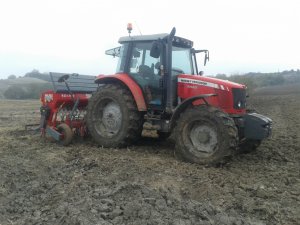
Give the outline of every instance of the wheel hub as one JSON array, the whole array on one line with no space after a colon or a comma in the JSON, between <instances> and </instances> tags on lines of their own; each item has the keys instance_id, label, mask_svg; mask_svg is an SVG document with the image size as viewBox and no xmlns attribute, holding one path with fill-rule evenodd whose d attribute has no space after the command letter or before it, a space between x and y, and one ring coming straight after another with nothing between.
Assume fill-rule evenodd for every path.
<instances>
[{"instance_id":1,"label":"wheel hub","mask_svg":"<svg viewBox=\"0 0 300 225\"><path fill-rule=\"evenodd\" d=\"M199 133L198 134L198 138L200 142L205 144L209 142L210 138L209 134L207 133L201 132Z\"/></svg>"},{"instance_id":2,"label":"wheel hub","mask_svg":"<svg viewBox=\"0 0 300 225\"><path fill-rule=\"evenodd\" d=\"M191 128L190 138L193 145L197 151L211 154L214 152L217 146L217 134L215 130L211 127L206 125L202 125L196 124Z\"/></svg>"},{"instance_id":3,"label":"wheel hub","mask_svg":"<svg viewBox=\"0 0 300 225\"><path fill-rule=\"evenodd\" d=\"M114 102L110 102L104 107L103 111L102 122L104 126L107 133L112 135L117 133L120 130L122 122L122 116L121 111L119 105Z\"/></svg>"}]
</instances>

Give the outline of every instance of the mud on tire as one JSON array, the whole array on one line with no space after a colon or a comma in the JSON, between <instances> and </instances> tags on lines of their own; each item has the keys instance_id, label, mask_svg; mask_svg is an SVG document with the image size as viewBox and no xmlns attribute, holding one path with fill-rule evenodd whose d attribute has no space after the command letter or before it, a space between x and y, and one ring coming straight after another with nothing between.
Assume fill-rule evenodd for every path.
<instances>
[{"instance_id":1,"label":"mud on tire","mask_svg":"<svg viewBox=\"0 0 300 225\"><path fill-rule=\"evenodd\" d=\"M87 111L87 124L89 132L95 141L100 145L106 147L123 147L131 144L136 141L140 137L142 130L142 115L138 110L136 104L132 95L128 89L117 84L105 84L90 98Z\"/></svg>"},{"instance_id":2,"label":"mud on tire","mask_svg":"<svg viewBox=\"0 0 300 225\"><path fill-rule=\"evenodd\" d=\"M238 141L237 129L233 120L228 115L216 108L209 106L192 106L182 113L177 122L175 129L176 146L175 147L176 155L187 161L202 164L215 164L220 162L227 156L231 155L236 150Z\"/></svg>"}]
</instances>

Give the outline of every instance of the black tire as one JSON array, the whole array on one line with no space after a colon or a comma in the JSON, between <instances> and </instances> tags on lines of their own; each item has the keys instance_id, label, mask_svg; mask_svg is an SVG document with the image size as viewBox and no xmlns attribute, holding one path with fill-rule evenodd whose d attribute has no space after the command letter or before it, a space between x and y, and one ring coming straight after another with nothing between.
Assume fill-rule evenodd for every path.
<instances>
[{"instance_id":1,"label":"black tire","mask_svg":"<svg viewBox=\"0 0 300 225\"><path fill-rule=\"evenodd\" d=\"M239 152L244 153L249 153L254 151L260 146L261 142L261 140L247 140L243 141L243 142L239 144Z\"/></svg>"},{"instance_id":2,"label":"black tire","mask_svg":"<svg viewBox=\"0 0 300 225\"><path fill-rule=\"evenodd\" d=\"M233 154L236 150L238 142L238 131L232 118L231 118L225 113L216 108L209 106L192 106L181 114L174 131L176 142L175 150L177 155L187 161L200 164L212 164L221 163L224 158Z\"/></svg>"},{"instance_id":3,"label":"black tire","mask_svg":"<svg viewBox=\"0 0 300 225\"><path fill-rule=\"evenodd\" d=\"M69 145L72 141L73 137L73 132L69 126L67 124L63 123L57 126L57 128L58 132L62 133L64 135L62 141L61 139L58 143L65 146Z\"/></svg>"},{"instance_id":4,"label":"black tire","mask_svg":"<svg viewBox=\"0 0 300 225\"><path fill-rule=\"evenodd\" d=\"M126 88L117 84L106 84L100 88L89 100L87 112L87 124L89 133L98 144L104 147L122 147L130 145L139 139L141 135L143 122L142 115L138 110L131 92Z\"/></svg>"},{"instance_id":5,"label":"black tire","mask_svg":"<svg viewBox=\"0 0 300 225\"><path fill-rule=\"evenodd\" d=\"M165 140L169 138L171 134L171 133L157 131L158 136L159 140Z\"/></svg>"}]
</instances>

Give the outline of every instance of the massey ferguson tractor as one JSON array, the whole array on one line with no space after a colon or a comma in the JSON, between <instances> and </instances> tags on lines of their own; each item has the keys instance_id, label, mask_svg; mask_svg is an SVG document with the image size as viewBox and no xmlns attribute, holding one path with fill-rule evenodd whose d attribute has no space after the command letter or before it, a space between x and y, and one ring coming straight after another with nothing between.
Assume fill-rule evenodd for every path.
<instances>
[{"instance_id":1,"label":"massey ferguson tractor","mask_svg":"<svg viewBox=\"0 0 300 225\"><path fill-rule=\"evenodd\" d=\"M86 118L89 132L97 143L104 147L125 147L140 139L144 123L150 124L157 132L161 138L167 138L171 133L175 143L175 151L177 155L190 162L205 164L216 163L237 151L250 151L258 147L263 139L271 135L271 118L255 113L247 113L246 106L246 86L228 81L203 76L198 70L196 58L197 53L205 53L205 64L209 57L209 52L205 50L197 50L193 48L193 42L183 38L175 36L175 27L170 34L162 34L120 37L119 42L122 46L109 50L105 53L119 58L116 74L112 75L99 75L95 81L100 86L89 100Z\"/></svg>"}]
</instances>

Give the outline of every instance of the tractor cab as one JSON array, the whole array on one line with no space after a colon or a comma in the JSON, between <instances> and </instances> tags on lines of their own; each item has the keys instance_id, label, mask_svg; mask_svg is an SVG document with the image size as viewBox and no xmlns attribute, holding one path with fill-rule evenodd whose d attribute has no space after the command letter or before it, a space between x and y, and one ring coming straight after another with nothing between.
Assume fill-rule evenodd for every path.
<instances>
[{"instance_id":1,"label":"tractor cab","mask_svg":"<svg viewBox=\"0 0 300 225\"><path fill-rule=\"evenodd\" d=\"M208 50L199 50L197 51L192 48L193 42L183 38L164 33L164 34L122 37L118 40L121 46L113 49L107 50L105 54L119 57L116 73L119 74L128 74L139 86L143 93L148 109L163 110L167 107L174 108L178 105L177 87L178 75L182 74L195 75L199 74L196 59L196 53L201 52L205 52L206 54L205 60L208 60Z\"/></svg>"}]
</instances>

